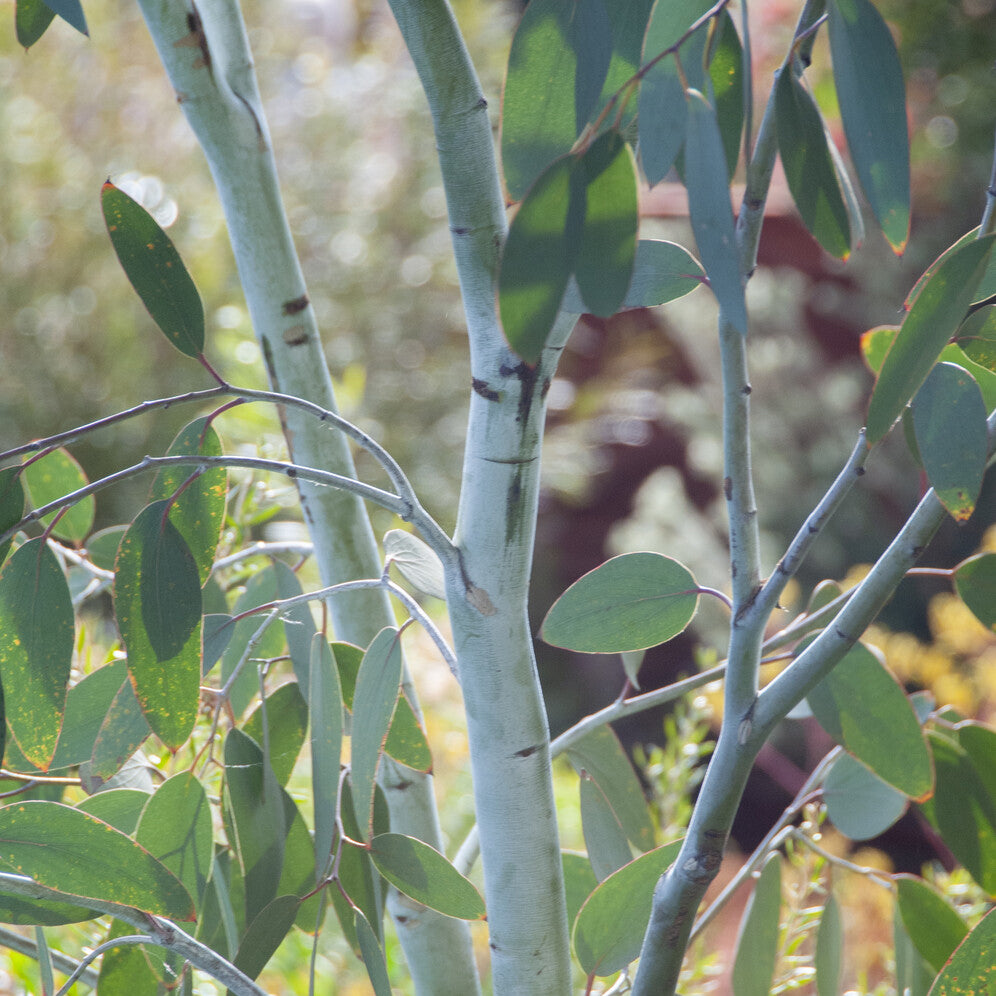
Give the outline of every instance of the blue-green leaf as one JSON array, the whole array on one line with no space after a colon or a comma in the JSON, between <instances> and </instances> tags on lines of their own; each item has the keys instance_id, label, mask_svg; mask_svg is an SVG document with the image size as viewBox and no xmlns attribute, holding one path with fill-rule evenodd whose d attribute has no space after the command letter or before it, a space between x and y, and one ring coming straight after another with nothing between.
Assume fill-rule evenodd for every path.
<instances>
[{"instance_id":1,"label":"blue-green leaf","mask_svg":"<svg viewBox=\"0 0 996 996\"><path fill-rule=\"evenodd\" d=\"M84 13L79 0L45 0L46 5L56 14L62 18L74 28L85 36L89 35L88 29Z\"/></svg>"},{"instance_id":2,"label":"blue-green leaf","mask_svg":"<svg viewBox=\"0 0 996 996\"><path fill-rule=\"evenodd\" d=\"M335 830L335 810L340 768L343 728L343 703L339 678L327 640L317 632L313 637L311 665L311 681L308 698L311 721L310 745L314 817L315 874L321 879L330 858Z\"/></svg>"},{"instance_id":3,"label":"blue-green leaf","mask_svg":"<svg viewBox=\"0 0 996 996\"><path fill-rule=\"evenodd\" d=\"M781 902L781 859L779 854L773 853L768 857L757 881L741 922L732 975L733 988L737 996L768 996L772 983L776 964Z\"/></svg>"},{"instance_id":4,"label":"blue-green leaf","mask_svg":"<svg viewBox=\"0 0 996 996\"><path fill-rule=\"evenodd\" d=\"M905 813L909 799L848 754L842 754L833 764L824 781L823 795L830 820L840 831L852 840L867 840L878 836L890 827Z\"/></svg>"}]
</instances>

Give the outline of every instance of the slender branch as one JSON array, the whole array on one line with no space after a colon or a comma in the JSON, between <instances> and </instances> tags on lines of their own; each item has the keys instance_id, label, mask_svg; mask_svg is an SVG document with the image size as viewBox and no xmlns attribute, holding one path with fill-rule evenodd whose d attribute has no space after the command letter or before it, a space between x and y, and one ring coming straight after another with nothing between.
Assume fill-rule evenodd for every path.
<instances>
[{"instance_id":1,"label":"slender branch","mask_svg":"<svg viewBox=\"0 0 996 996\"><path fill-rule=\"evenodd\" d=\"M281 553L299 554L304 559L313 553L313 544L302 541L259 541L225 557L217 559L212 566L212 571L216 572L230 567L256 556L272 557Z\"/></svg>"},{"instance_id":2,"label":"slender branch","mask_svg":"<svg viewBox=\"0 0 996 996\"><path fill-rule=\"evenodd\" d=\"M818 844L812 837L793 828L791 832L792 838L802 843L829 863L867 878L891 892L895 893L895 886L893 882L882 874L881 870L867 866L862 866L830 852Z\"/></svg>"},{"instance_id":3,"label":"slender branch","mask_svg":"<svg viewBox=\"0 0 996 996\"><path fill-rule=\"evenodd\" d=\"M0 926L0 947L9 948L36 960L39 955L38 943L34 940L5 927ZM74 960L58 951L49 950L49 956L54 967L65 974L69 974L75 971L77 964ZM86 968L79 980L92 988L96 988L98 980L98 973L92 969Z\"/></svg>"},{"instance_id":4,"label":"slender branch","mask_svg":"<svg viewBox=\"0 0 996 996\"><path fill-rule=\"evenodd\" d=\"M996 231L996 149L994 149L993 163L989 185L986 191L986 200L979 232L979 238Z\"/></svg>"},{"instance_id":5,"label":"slender branch","mask_svg":"<svg viewBox=\"0 0 996 996\"><path fill-rule=\"evenodd\" d=\"M0 872L0 893L12 894L35 900L62 902L85 907L99 914L107 914L146 932L149 938L148 942L175 952L188 961L196 968L208 974L239 996L266 996L265 992L237 968L210 948L196 940L171 921L145 913L135 908L108 901L68 894L42 885L25 876Z\"/></svg>"},{"instance_id":6,"label":"slender branch","mask_svg":"<svg viewBox=\"0 0 996 996\"><path fill-rule=\"evenodd\" d=\"M67 996L73 985L84 975L91 964L103 953L116 947L131 946L136 946L155 943L154 939L145 933L140 935L126 935L110 939L89 952L81 961L75 970L54 996Z\"/></svg>"}]
</instances>

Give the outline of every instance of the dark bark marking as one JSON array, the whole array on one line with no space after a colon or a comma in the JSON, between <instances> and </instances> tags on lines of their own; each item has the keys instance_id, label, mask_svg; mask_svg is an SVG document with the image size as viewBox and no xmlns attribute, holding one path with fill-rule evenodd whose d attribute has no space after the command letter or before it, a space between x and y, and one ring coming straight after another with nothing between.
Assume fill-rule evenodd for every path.
<instances>
[{"instance_id":1,"label":"dark bark marking","mask_svg":"<svg viewBox=\"0 0 996 996\"><path fill-rule=\"evenodd\" d=\"M282 314L288 316L299 313L304 310L310 304L307 294L300 295L300 297L284 302L282 306Z\"/></svg>"},{"instance_id":2,"label":"dark bark marking","mask_svg":"<svg viewBox=\"0 0 996 996\"><path fill-rule=\"evenodd\" d=\"M502 393L489 387L487 382L478 378L472 378L472 389L479 395L489 401L496 402L500 401L502 397Z\"/></svg>"}]
</instances>

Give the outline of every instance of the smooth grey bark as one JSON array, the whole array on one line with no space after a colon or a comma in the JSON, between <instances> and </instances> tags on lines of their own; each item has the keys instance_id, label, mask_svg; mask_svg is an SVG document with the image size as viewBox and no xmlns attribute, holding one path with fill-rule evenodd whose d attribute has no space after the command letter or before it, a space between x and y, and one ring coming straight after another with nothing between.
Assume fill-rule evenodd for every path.
<instances>
[{"instance_id":1,"label":"smooth grey bark","mask_svg":"<svg viewBox=\"0 0 996 996\"><path fill-rule=\"evenodd\" d=\"M221 199L248 307L273 390L304 398L332 411L337 410L319 333L281 201L272 150L245 29L236 0L204 0L200 3L141 0L142 12L182 108L205 153ZM388 903L418 992L427 996L469 996L480 990L467 924L399 899L393 889ZM298 481L300 501L324 585L381 574L381 560L365 507L355 494ZM430 776L400 767L386 758L380 772L394 830L415 836L442 850L442 842ZM285 406L280 414L291 457L296 463L356 477L347 440L306 413ZM329 605L338 638L366 646L381 627L395 624L390 604L383 590L363 590L335 597ZM406 668L404 688L417 711L417 697Z\"/></svg>"}]
</instances>

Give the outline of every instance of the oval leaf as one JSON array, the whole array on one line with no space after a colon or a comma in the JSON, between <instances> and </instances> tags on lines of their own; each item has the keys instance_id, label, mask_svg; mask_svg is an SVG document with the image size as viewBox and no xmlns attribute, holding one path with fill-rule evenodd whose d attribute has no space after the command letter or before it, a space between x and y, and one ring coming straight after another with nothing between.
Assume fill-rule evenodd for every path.
<instances>
[{"instance_id":1,"label":"oval leaf","mask_svg":"<svg viewBox=\"0 0 996 996\"><path fill-rule=\"evenodd\" d=\"M153 319L176 348L186 355L195 358L203 353L205 330L203 306L197 290L171 240L146 210L123 191L108 181L103 184L101 196L103 214L113 246L127 277Z\"/></svg>"},{"instance_id":2,"label":"oval leaf","mask_svg":"<svg viewBox=\"0 0 996 996\"><path fill-rule=\"evenodd\" d=\"M624 831L602 790L586 772L582 772L579 783L580 809L584 841L591 867L598 881L602 881L632 860L633 856Z\"/></svg>"},{"instance_id":3,"label":"oval leaf","mask_svg":"<svg viewBox=\"0 0 996 996\"><path fill-rule=\"evenodd\" d=\"M227 473L223 467L209 467L192 479L191 475L197 468L193 465L164 467L157 476L149 500L172 499L169 512L170 520L182 535L195 559L202 586L210 575L224 519L227 491ZM223 448L217 434L206 418L199 418L181 429L168 449L168 455L193 455L220 456Z\"/></svg>"},{"instance_id":4,"label":"oval leaf","mask_svg":"<svg viewBox=\"0 0 996 996\"><path fill-rule=\"evenodd\" d=\"M615 653L645 649L665 642L684 630L694 615L698 603L697 583L689 571L679 562L655 553L631 553L612 558L577 581L551 607L543 623L541 633L546 643L581 652Z\"/></svg>"},{"instance_id":5,"label":"oval leaf","mask_svg":"<svg viewBox=\"0 0 996 996\"><path fill-rule=\"evenodd\" d=\"M168 517L168 502L157 501L145 507L129 528L119 547L114 587L114 605L119 628L128 652L128 667L136 697L153 732L173 751L183 744L193 727L199 703L201 624L201 587L196 563L184 539Z\"/></svg>"},{"instance_id":6,"label":"oval leaf","mask_svg":"<svg viewBox=\"0 0 996 996\"><path fill-rule=\"evenodd\" d=\"M895 876L899 910L906 930L915 947L935 972L939 972L956 948L968 933L968 925L944 897L920 878L904 874Z\"/></svg>"},{"instance_id":7,"label":"oval leaf","mask_svg":"<svg viewBox=\"0 0 996 996\"><path fill-rule=\"evenodd\" d=\"M378 633L365 653L357 675L355 691L353 698L352 748L351 767L354 805L362 833L368 836L372 819L376 772L391 720L398 700L402 666L399 631L387 626Z\"/></svg>"},{"instance_id":8,"label":"oval leaf","mask_svg":"<svg viewBox=\"0 0 996 996\"><path fill-rule=\"evenodd\" d=\"M768 996L772 984L777 957L781 896L781 858L775 852L768 857L757 881L741 922L732 974L733 988L737 996Z\"/></svg>"},{"instance_id":9,"label":"oval leaf","mask_svg":"<svg viewBox=\"0 0 996 996\"><path fill-rule=\"evenodd\" d=\"M872 394L867 417L868 443L874 443L886 434L926 378L942 350L963 321L988 262L996 235L967 243L942 259L915 299L899 331L887 352Z\"/></svg>"},{"instance_id":10,"label":"oval leaf","mask_svg":"<svg viewBox=\"0 0 996 996\"><path fill-rule=\"evenodd\" d=\"M871 839L883 833L905 813L908 805L907 797L889 785L848 754L842 754L833 764L824 781L823 795L830 820L845 836L858 841Z\"/></svg>"},{"instance_id":11,"label":"oval leaf","mask_svg":"<svg viewBox=\"0 0 996 996\"><path fill-rule=\"evenodd\" d=\"M814 715L829 735L890 785L914 799L924 798L932 788L932 773L929 754L921 725L902 687L872 650L860 643L855 645L824 679L806 696Z\"/></svg>"},{"instance_id":12,"label":"oval leaf","mask_svg":"<svg viewBox=\"0 0 996 996\"><path fill-rule=\"evenodd\" d=\"M784 66L779 73L775 89L775 105L779 150L790 192L807 228L825 250L838 258L844 259L850 254L851 240L849 217L828 146L828 140L821 115L816 103L789 66Z\"/></svg>"},{"instance_id":13,"label":"oval leaf","mask_svg":"<svg viewBox=\"0 0 996 996\"><path fill-rule=\"evenodd\" d=\"M80 776L86 791L94 793L106 782L117 775L151 733L149 725L140 708L131 682L127 678L122 683L101 720L100 727L94 740L90 758L80 766Z\"/></svg>"},{"instance_id":14,"label":"oval leaf","mask_svg":"<svg viewBox=\"0 0 996 996\"><path fill-rule=\"evenodd\" d=\"M938 976L930 990L930 996L979 996L988 990L987 996L992 993L993 967L996 963L996 909L989 911L960 945Z\"/></svg>"},{"instance_id":15,"label":"oval leaf","mask_svg":"<svg viewBox=\"0 0 996 996\"><path fill-rule=\"evenodd\" d=\"M445 601L446 595L444 569L439 557L423 540L411 533L397 529L392 529L385 534L383 544L386 558L397 566L402 575L419 591Z\"/></svg>"},{"instance_id":16,"label":"oval leaf","mask_svg":"<svg viewBox=\"0 0 996 996\"><path fill-rule=\"evenodd\" d=\"M373 837L370 842L370 856L381 875L404 894L418 902L447 916L467 920L475 920L485 918L485 902L472 883L459 873L445 857L429 845L417 839L397 833L385 833Z\"/></svg>"},{"instance_id":17,"label":"oval leaf","mask_svg":"<svg viewBox=\"0 0 996 996\"><path fill-rule=\"evenodd\" d=\"M673 242L653 240L640 240L637 246L633 275L624 303L626 307L651 307L675 300L691 292L704 282L705 274L697 260L683 247Z\"/></svg>"},{"instance_id":18,"label":"oval leaf","mask_svg":"<svg viewBox=\"0 0 996 996\"><path fill-rule=\"evenodd\" d=\"M296 682L290 681L276 688L266 699L265 708L262 704L248 716L242 728L244 733L253 738L257 744L266 748L266 755L279 784L286 785L292 773L306 736L308 721L308 706ZM267 727L265 733L263 728L264 714Z\"/></svg>"},{"instance_id":19,"label":"oval leaf","mask_svg":"<svg viewBox=\"0 0 996 996\"><path fill-rule=\"evenodd\" d=\"M0 671L7 722L25 757L40 769L47 770L56 750L64 715L74 642L74 614L67 582L58 561L44 539L39 537L20 546L0 570Z\"/></svg>"},{"instance_id":20,"label":"oval leaf","mask_svg":"<svg viewBox=\"0 0 996 996\"><path fill-rule=\"evenodd\" d=\"M60 448L24 465L23 476L33 508L40 508L86 486L89 482L81 467L67 450ZM85 540L93 524L95 509L95 499L91 494L68 508L51 530L54 536L77 545ZM41 521L46 526L50 525L58 514L55 510L43 517Z\"/></svg>"},{"instance_id":21,"label":"oval leaf","mask_svg":"<svg viewBox=\"0 0 996 996\"><path fill-rule=\"evenodd\" d=\"M0 808L0 860L13 870L51 888L77 896L124 904L151 913L185 921L195 919L194 903L181 882L147 851L121 832L84 812L59 803L27 801Z\"/></svg>"},{"instance_id":22,"label":"oval leaf","mask_svg":"<svg viewBox=\"0 0 996 996\"><path fill-rule=\"evenodd\" d=\"M16 10L15 25L17 41L27 50L38 41L50 25L55 15L54 10L42 0L16 0Z\"/></svg>"},{"instance_id":23,"label":"oval leaf","mask_svg":"<svg viewBox=\"0 0 996 996\"><path fill-rule=\"evenodd\" d=\"M928 480L942 504L957 522L967 521L972 515L981 490L988 456L988 436L985 405L979 386L967 371L951 363L940 363L935 366L914 398L912 409L917 445Z\"/></svg>"},{"instance_id":24,"label":"oval leaf","mask_svg":"<svg viewBox=\"0 0 996 996\"><path fill-rule=\"evenodd\" d=\"M724 148L715 110L701 92L689 89L687 133L685 148L685 181L688 192L690 217L701 259L725 319L743 335L747 334L748 324L743 283L736 243Z\"/></svg>"},{"instance_id":25,"label":"oval leaf","mask_svg":"<svg viewBox=\"0 0 996 996\"><path fill-rule=\"evenodd\" d=\"M577 959L587 975L607 976L621 970L638 956L650 916L654 889L659 878L675 860L680 849L681 841L675 841L641 855L610 876L595 889L584 903L575 921L572 939Z\"/></svg>"},{"instance_id":26,"label":"oval leaf","mask_svg":"<svg viewBox=\"0 0 996 996\"><path fill-rule=\"evenodd\" d=\"M617 131L601 134L580 158L576 166L576 173L585 185L585 202L584 225L574 265L574 274L588 313L610 318L622 305L632 278L637 241L638 205L635 166L629 147Z\"/></svg>"},{"instance_id":27,"label":"oval leaf","mask_svg":"<svg viewBox=\"0 0 996 996\"><path fill-rule=\"evenodd\" d=\"M834 79L848 146L863 190L884 235L896 252L902 253L908 237L910 220L910 183L909 146L904 81L896 47L889 30L881 16L869 0L832 0L828 5L829 33Z\"/></svg>"}]
</instances>

